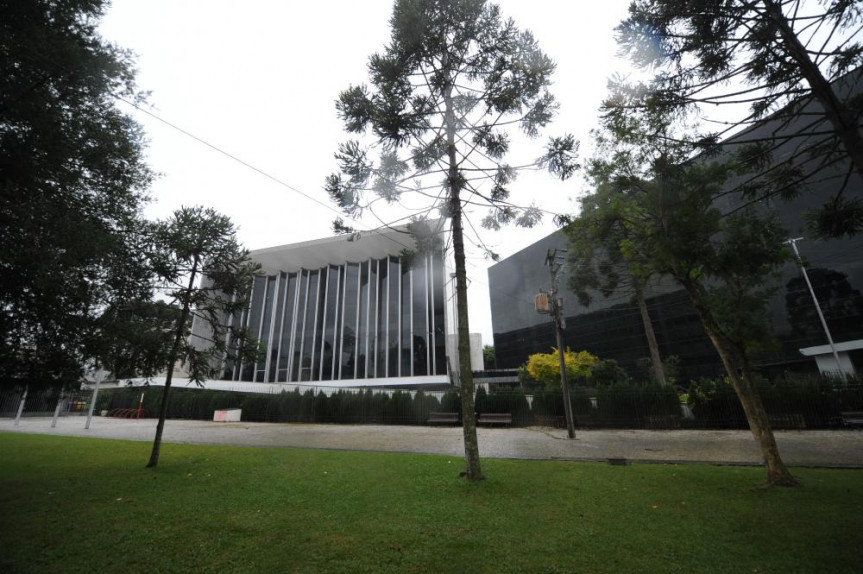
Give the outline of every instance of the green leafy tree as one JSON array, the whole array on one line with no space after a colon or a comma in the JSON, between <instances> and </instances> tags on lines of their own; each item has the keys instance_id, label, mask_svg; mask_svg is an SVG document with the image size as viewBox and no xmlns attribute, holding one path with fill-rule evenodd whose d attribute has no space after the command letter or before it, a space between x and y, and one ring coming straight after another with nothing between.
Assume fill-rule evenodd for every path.
<instances>
[{"instance_id":1,"label":"green leafy tree","mask_svg":"<svg viewBox=\"0 0 863 574\"><path fill-rule=\"evenodd\" d=\"M237 241L235 228L229 218L207 208L194 207L177 210L170 219L154 225L151 260L163 291L181 311L171 330L171 345L167 354L166 379L159 407L159 417L152 451L147 467L153 467L158 463L174 368L179 363L186 366L191 380L199 384L220 372L226 359L256 361L258 354L257 341L231 323L231 316L247 306L253 278L260 267L249 259L248 252ZM192 332L193 319L199 326Z\"/></svg>"},{"instance_id":2,"label":"green leafy tree","mask_svg":"<svg viewBox=\"0 0 863 574\"><path fill-rule=\"evenodd\" d=\"M490 345L485 345L483 348L483 355L484 369L489 370L496 368L496 362L495 347Z\"/></svg>"},{"instance_id":3,"label":"green leafy tree","mask_svg":"<svg viewBox=\"0 0 863 574\"><path fill-rule=\"evenodd\" d=\"M561 381L560 357L558 349L553 349L553 353L538 353L530 355L526 367L527 373L536 381L542 383L550 388L559 388ZM593 368L598 361L597 357L586 351L575 352L567 348L564 353L564 362L566 369L567 379L571 384L577 381L586 381L590 376Z\"/></svg>"},{"instance_id":4,"label":"green leafy tree","mask_svg":"<svg viewBox=\"0 0 863 574\"><path fill-rule=\"evenodd\" d=\"M752 432L762 452L770 484L792 485L797 483L781 459L766 412L754 383L751 368L751 356L774 343L767 319L767 301L774 288L778 270L789 258L783 246L785 234L773 212L758 213L752 206L723 216L716 199L723 194L725 181L740 168L733 162L718 163L702 157L699 161L690 161L691 147L655 143L653 131L620 132L618 153L595 160L591 172L596 188L591 204L611 213L628 232L620 240L619 249L622 256L659 276L671 277L684 288L721 360L745 412Z\"/></svg>"},{"instance_id":5,"label":"green leafy tree","mask_svg":"<svg viewBox=\"0 0 863 574\"><path fill-rule=\"evenodd\" d=\"M153 175L145 163L141 128L115 107L115 95L138 99L131 54L103 40L96 31L106 4L98 0L54 2L45 0L31 0L26 2L0 1L0 334L0 386L29 384L60 385L79 381L83 366L96 352L99 317L107 306L149 297L149 273L140 256L140 210Z\"/></svg>"},{"instance_id":6,"label":"green leafy tree","mask_svg":"<svg viewBox=\"0 0 863 574\"><path fill-rule=\"evenodd\" d=\"M97 341L94 345L98 362L116 379L153 376L163 371L168 362L174 331L180 316L180 309L163 301L141 300L137 301L127 301L109 306L98 319L96 336Z\"/></svg>"},{"instance_id":7,"label":"green leafy tree","mask_svg":"<svg viewBox=\"0 0 863 574\"><path fill-rule=\"evenodd\" d=\"M765 180L771 184L757 186L762 195L750 194L756 199L765 195L794 196L820 172L844 169L846 173L834 173L843 184L812 218L816 231L825 236L853 235L863 229L863 204L858 196L849 198L846 190L859 186L863 175L863 137L860 132L861 100L856 89L863 50L859 37L863 3L846 0L803 1L799 0L635 0L630 4L629 17L616 28L621 48L636 65L656 71L655 77L645 85L618 84L617 94L638 95L635 106L610 108L609 113L628 113L636 108L665 108L677 111L698 111L722 130L710 136L713 140L755 124L771 113L782 128L737 140L745 146L739 152L753 160L749 176L741 179L738 187L746 192L752 183ZM749 106L732 120L712 114L716 107Z\"/></svg>"},{"instance_id":8,"label":"green leafy tree","mask_svg":"<svg viewBox=\"0 0 863 574\"><path fill-rule=\"evenodd\" d=\"M578 145L570 135L550 140L541 158L518 166L504 160L510 147L509 127L516 127L531 138L554 117L557 105L548 88L555 63L541 51L531 33L520 31L512 20L503 20L498 7L481 0L396 0L391 19L391 40L383 51L369 57L370 86L352 86L338 96L337 110L349 133L370 133L381 153L375 162L367 148L355 139L340 145L336 156L341 170L327 179L325 189L346 214L357 219L379 199L391 203L408 199L426 202L425 211L437 210L450 221L455 264L458 335L458 360L463 412L474 412L470 356L464 238L464 204L483 203L490 209L482 225L493 230L508 222L531 227L542 215L537 206L520 207L508 202L510 184L521 168L545 168L565 179L578 167L573 161ZM467 479L482 479L474 418L466 415L463 419ZM335 229L345 231L343 222Z\"/></svg>"},{"instance_id":9,"label":"green leafy tree","mask_svg":"<svg viewBox=\"0 0 863 574\"><path fill-rule=\"evenodd\" d=\"M564 229L568 243L567 258L572 269L577 270L568 276L568 287L577 297L581 305L587 307L593 302L593 293L598 292L607 298L614 293L631 293L633 301L638 307L648 347L655 380L661 385L666 385L666 380L658 343L645 300L645 291L651 279L652 270L636 261L628 260L620 250L624 240L632 235L617 217L617 204L597 202L595 196L589 195L582 198L582 216L574 219L568 219ZM608 148L599 138L600 148Z\"/></svg>"},{"instance_id":10,"label":"green leafy tree","mask_svg":"<svg viewBox=\"0 0 863 574\"><path fill-rule=\"evenodd\" d=\"M626 371L613 359L598 360L592 365L589 377L589 382L598 387L610 387L616 385L625 385L629 383L629 377Z\"/></svg>"}]
</instances>

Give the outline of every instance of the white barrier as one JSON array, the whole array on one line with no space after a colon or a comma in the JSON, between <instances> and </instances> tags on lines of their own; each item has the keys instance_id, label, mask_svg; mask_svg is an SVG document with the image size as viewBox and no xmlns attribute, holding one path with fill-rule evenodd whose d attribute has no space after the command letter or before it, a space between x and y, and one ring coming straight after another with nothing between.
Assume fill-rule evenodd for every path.
<instances>
[{"instance_id":1,"label":"white barrier","mask_svg":"<svg viewBox=\"0 0 863 574\"><path fill-rule=\"evenodd\" d=\"M241 419L241 415L242 409L226 409L222 410L215 410L214 415L213 422L239 422Z\"/></svg>"}]
</instances>

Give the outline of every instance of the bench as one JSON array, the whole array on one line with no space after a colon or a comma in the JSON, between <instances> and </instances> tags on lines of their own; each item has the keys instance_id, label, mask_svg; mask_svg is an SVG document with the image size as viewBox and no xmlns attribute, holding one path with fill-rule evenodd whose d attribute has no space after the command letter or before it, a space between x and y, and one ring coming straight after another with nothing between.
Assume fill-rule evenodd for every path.
<instances>
[{"instance_id":1,"label":"bench","mask_svg":"<svg viewBox=\"0 0 863 574\"><path fill-rule=\"evenodd\" d=\"M778 430L788 429L795 430L801 430L806 428L806 421L802 414L794 413L795 414L777 415L768 415L771 427Z\"/></svg>"},{"instance_id":2,"label":"bench","mask_svg":"<svg viewBox=\"0 0 863 574\"><path fill-rule=\"evenodd\" d=\"M848 427L858 427L863 426L863 411L848 411L844 412L841 412L841 415L843 426Z\"/></svg>"},{"instance_id":3,"label":"bench","mask_svg":"<svg viewBox=\"0 0 863 574\"><path fill-rule=\"evenodd\" d=\"M512 425L512 417L511 413L483 413L479 415L477 423L481 425L496 425L494 424L508 425Z\"/></svg>"},{"instance_id":4,"label":"bench","mask_svg":"<svg viewBox=\"0 0 863 574\"><path fill-rule=\"evenodd\" d=\"M459 413L455 412L429 412L428 424L459 424Z\"/></svg>"}]
</instances>

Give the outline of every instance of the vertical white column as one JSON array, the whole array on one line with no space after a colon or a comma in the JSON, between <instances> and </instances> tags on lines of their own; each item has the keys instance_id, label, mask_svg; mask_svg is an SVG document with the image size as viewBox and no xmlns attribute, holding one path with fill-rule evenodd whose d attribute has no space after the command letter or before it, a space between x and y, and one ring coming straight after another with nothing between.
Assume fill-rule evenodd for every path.
<instances>
[{"instance_id":1,"label":"vertical white column","mask_svg":"<svg viewBox=\"0 0 863 574\"><path fill-rule=\"evenodd\" d=\"M330 279L330 275L332 272L332 268L329 266L326 267L327 275L326 282L324 288L324 296L322 320L321 321L322 340L320 348L320 352L318 380L323 380L324 351L326 344L326 329L328 318L327 316L328 308L327 304L330 296L329 291ZM338 286L336 291L338 292Z\"/></svg>"},{"instance_id":2,"label":"vertical white column","mask_svg":"<svg viewBox=\"0 0 863 574\"><path fill-rule=\"evenodd\" d=\"M268 382L273 355L278 352L278 344L276 347L276 353L272 352L273 346L275 326L277 322L275 317L278 306L277 299L281 281L281 273L278 273L274 283L272 301L270 312L269 329L266 352L266 358L263 378L263 382ZM262 326L264 321L262 312Z\"/></svg>"}]
</instances>

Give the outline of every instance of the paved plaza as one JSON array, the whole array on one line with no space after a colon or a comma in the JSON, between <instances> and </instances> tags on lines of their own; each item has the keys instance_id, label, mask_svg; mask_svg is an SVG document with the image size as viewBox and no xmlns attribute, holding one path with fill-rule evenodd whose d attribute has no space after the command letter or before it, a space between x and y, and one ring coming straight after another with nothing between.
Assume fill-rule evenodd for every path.
<instances>
[{"instance_id":1,"label":"paved plaza","mask_svg":"<svg viewBox=\"0 0 863 574\"><path fill-rule=\"evenodd\" d=\"M694 462L724 464L760 464L760 457L757 445L748 431L661 431L639 430L578 430L576 440L568 440L564 429L532 428L478 428L480 452L484 457L604 461L611 459L626 459L633 462ZM366 425L246 423L218 423L202 421L167 420L163 438L168 443L206 444L285 448L300 448L421 453L460 456L464 455L461 427L443 427ZM863 431L776 431L777 441L784 460L790 465L857 468L863 468ZM135 420L93 417L90 429L84 429L86 416L60 417L56 428L51 428L51 417L23 417L16 428L13 418L0 419L0 431L142 441L153 441L156 424L155 419Z\"/></svg>"}]
</instances>

